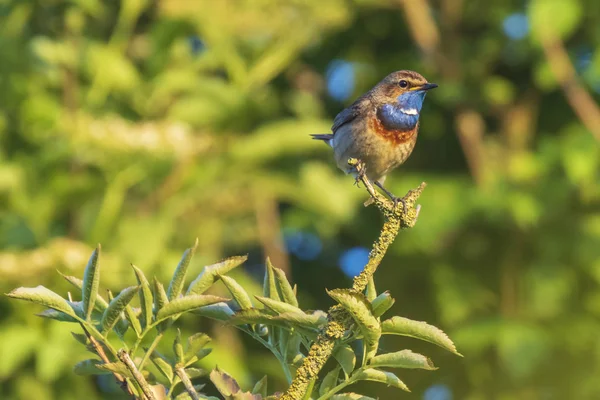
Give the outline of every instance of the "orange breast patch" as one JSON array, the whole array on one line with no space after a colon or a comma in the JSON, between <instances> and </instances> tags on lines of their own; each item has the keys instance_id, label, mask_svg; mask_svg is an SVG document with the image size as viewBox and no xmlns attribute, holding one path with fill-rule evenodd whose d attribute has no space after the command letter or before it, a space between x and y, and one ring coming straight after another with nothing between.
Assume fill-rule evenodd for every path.
<instances>
[{"instance_id":1,"label":"orange breast patch","mask_svg":"<svg viewBox=\"0 0 600 400\"><path fill-rule=\"evenodd\" d=\"M407 130L387 129L380 120L375 113L370 113L368 120L368 130L380 136L390 142L394 145L399 145L416 139L416 135L419 127L419 122L414 128Z\"/></svg>"}]
</instances>

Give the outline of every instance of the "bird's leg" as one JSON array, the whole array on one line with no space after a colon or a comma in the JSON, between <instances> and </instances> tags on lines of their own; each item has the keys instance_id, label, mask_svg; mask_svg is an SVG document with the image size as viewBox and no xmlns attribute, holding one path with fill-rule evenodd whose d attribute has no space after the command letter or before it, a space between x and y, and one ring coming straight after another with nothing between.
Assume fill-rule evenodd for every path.
<instances>
[{"instance_id":1,"label":"bird's leg","mask_svg":"<svg viewBox=\"0 0 600 400\"><path fill-rule=\"evenodd\" d=\"M357 162L354 166L355 171L356 169L356 174L355 181L354 185L359 186L360 181L362 181L366 176L366 168L367 170L366 164L359 160L357 160Z\"/></svg>"},{"instance_id":2,"label":"bird's leg","mask_svg":"<svg viewBox=\"0 0 600 400\"><path fill-rule=\"evenodd\" d=\"M375 181L375 185L379 188L392 200L395 209L400 201L401 202L403 206L403 212L406 212L407 209L406 204L403 198L399 198L394 195L383 186L379 181Z\"/></svg>"}]
</instances>

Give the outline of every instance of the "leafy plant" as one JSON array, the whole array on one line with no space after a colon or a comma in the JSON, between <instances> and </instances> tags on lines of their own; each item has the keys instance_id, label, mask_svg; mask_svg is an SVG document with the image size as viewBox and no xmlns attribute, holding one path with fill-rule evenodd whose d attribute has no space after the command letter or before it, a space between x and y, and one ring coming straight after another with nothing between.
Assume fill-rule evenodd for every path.
<instances>
[{"instance_id":1,"label":"leafy plant","mask_svg":"<svg viewBox=\"0 0 600 400\"><path fill-rule=\"evenodd\" d=\"M139 285L125 288L115 296L109 291L106 299L100 295L100 245L91 255L82 279L64 275L65 279L81 291L81 301L74 301L70 292L66 299L45 287L18 288L8 293L9 297L32 302L47 307L39 316L80 325L85 334L73 333L75 339L98 357L76 363L74 370L77 374L88 375L112 374L125 392L138 398L155 399L194 399L209 398L200 392L205 385L196 381L208 375L196 364L210 353L210 337L202 332L183 338L178 328L169 354L160 353L155 349L182 314L190 312L235 326L267 348L278 360L290 385L287 393L267 394L267 376L257 382L252 391L243 391L234 378L215 366L208 378L226 399L346 399L369 398L355 393L339 393L348 386L359 381L376 381L407 391L408 387L390 368L436 370L433 362L426 356L407 350L379 354L379 341L383 335L403 335L430 342L460 356L452 341L439 329L426 323L397 316L380 320L395 302L389 292L377 293L372 277L387 248L401 228L414 226L420 208L414 204L424 186L408 193L396 207L375 193L364 176L363 181L386 219L380 238L376 241L369 261L350 289L334 289L327 292L337 304L327 312L302 310L296 296L297 288L289 283L283 271L277 268L267 259L263 285L263 296L255 296L254 302L243 286L226 274L246 261L246 257L232 257L206 267L184 290L186 273L198 243L185 251L166 289L155 277L151 284L140 268L131 265ZM205 293L220 279L231 294L231 300ZM317 376L331 355L338 363L319 380ZM147 337L152 337L150 347L140 346ZM118 351L111 340L116 337L121 346ZM131 304L137 295L138 308ZM354 349L361 349L358 357Z\"/></svg>"}]
</instances>

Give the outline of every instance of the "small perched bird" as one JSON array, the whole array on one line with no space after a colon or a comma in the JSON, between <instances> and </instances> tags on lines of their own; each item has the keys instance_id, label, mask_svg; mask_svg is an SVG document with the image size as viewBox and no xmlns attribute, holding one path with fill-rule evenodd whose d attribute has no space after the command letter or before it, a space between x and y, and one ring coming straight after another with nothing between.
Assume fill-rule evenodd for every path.
<instances>
[{"instance_id":1,"label":"small perched bird","mask_svg":"<svg viewBox=\"0 0 600 400\"><path fill-rule=\"evenodd\" d=\"M337 166L347 174L353 174L356 178L359 174L355 168L348 165L348 159L353 158L360 160L364 165L367 178L387 194L396 203L400 200L382 186L387 174L407 160L416 144L419 125L419 117L427 90L436 88L438 84L430 83L420 74L409 70L402 70L391 73L369 91L335 117L331 134L312 134L313 139L322 140L333 148Z\"/></svg>"}]
</instances>

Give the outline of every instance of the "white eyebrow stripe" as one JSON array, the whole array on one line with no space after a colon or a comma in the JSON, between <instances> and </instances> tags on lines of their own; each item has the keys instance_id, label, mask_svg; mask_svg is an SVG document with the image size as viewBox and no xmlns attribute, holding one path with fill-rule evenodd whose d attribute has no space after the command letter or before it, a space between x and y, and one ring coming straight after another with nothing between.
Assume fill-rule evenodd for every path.
<instances>
[{"instance_id":1,"label":"white eyebrow stripe","mask_svg":"<svg viewBox=\"0 0 600 400\"><path fill-rule=\"evenodd\" d=\"M416 108L412 108L408 109L401 108L400 111L401 112L408 115L418 115L418 112Z\"/></svg>"}]
</instances>

